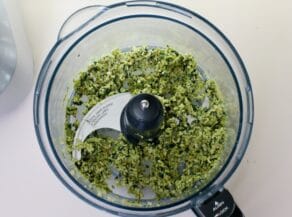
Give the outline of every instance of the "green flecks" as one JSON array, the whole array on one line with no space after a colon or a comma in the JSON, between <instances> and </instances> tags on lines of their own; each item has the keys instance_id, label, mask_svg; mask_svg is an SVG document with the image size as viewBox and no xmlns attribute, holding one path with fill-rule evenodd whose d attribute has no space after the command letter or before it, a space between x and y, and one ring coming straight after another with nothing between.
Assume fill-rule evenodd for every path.
<instances>
[{"instance_id":1,"label":"green flecks","mask_svg":"<svg viewBox=\"0 0 292 217\"><path fill-rule=\"evenodd\" d=\"M197 63L191 55L184 55L169 47L150 49L146 47L139 47L124 53L117 49L110 54L94 61L85 71L80 72L79 76L74 82L74 89L75 93L66 110L66 123L65 127L68 152L72 151L73 139L79 124L78 116L86 114L94 105L109 96L123 92L131 92L132 94L147 93L156 95L161 101L164 107L165 117L161 134L156 142L141 142L137 145L129 144L122 135L117 139L103 137L97 134L93 134L83 142L79 143L76 148L82 151L82 159L75 162L76 167L86 179L103 192L111 192L111 190L106 181L111 178L113 169L119 173L115 178L116 185L127 187L129 193L134 195L138 199L143 198L143 188L151 188L158 199L176 197L194 188L198 190L213 177L211 173L219 167L227 137L226 120L227 118L222 97L215 81L203 79L197 69ZM71 116L75 122L70 122ZM82 113L78 111L83 107Z\"/></svg>"}]
</instances>

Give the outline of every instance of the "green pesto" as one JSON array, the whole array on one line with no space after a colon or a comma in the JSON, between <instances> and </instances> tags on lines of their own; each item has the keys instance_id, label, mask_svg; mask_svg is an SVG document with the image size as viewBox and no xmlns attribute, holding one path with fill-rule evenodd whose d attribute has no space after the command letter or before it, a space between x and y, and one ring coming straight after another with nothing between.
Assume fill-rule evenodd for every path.
<instances>
[{"instance_id":1,"label":"green pesto","mask_svg":"<svg viewBox=\"0 0 292 217\"><path fill-rule=\"evenodd\" d=\"M146 187L152 189L158 199L176 197L194 188L199 191L203 184L209 181L214 171L219 167L227 137L226 121L227 117L222 97L216 83L212 80L207 79L198 71L197 64L192 56L181 54L169 47L163 48L156 48L138 47L126 52L115 50L110 54L94 61L86 70L82 71L74 83L75 94L68 104L66 112L67 120L65 128L66 134L66 142L70 153L72 149L74 136L79 124L80 113L86 114L94 105L107 97L118 93L129 92L133 94L146 93L154 94L160 99L164 107L164 122L162 131L157 141L153 142L141 142L137 145L129 144L122 135L117 139L106 137L96 134L89 136L84 142L77 145L78 149L82 151L82 159L75 162L76 167L85 178L100 190L110 192L112 187L107 184L107 180L111 177L113 168L118 172L115 178L116 185L126 187L129 193L139 199L143 197L142 190Z\"/></svg>"}]
</instances>

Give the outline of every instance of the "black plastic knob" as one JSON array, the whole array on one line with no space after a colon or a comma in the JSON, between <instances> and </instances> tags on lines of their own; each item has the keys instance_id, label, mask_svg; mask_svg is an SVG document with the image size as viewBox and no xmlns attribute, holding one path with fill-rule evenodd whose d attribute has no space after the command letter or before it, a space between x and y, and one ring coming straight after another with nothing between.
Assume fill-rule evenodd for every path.
<instances>
[{"instance_id":1,"label":"black plastic knob","mask_svg":"<svg viewBox=\"0 0 292 217\"><path fill-rule=\"evenodd\" d=\"M141 140L151 141L156 138L159 132L163 119L163 107L159 99L152 95L148 94L140 94L133 97L128 103L125 107L122 113L120 122L121 124L121 131L128 141L133 143L137 143Z\"/></svg>"}]
</instances>

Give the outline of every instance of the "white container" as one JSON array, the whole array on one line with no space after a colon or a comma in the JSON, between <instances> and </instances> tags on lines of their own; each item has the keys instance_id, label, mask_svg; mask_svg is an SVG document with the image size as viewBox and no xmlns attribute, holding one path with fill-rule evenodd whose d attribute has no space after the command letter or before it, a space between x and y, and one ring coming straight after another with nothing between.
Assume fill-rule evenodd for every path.
<instances>
[{"instance_id":1,"label":"white container","mask_svg":"<svg viewBox=\"0 0 292 217\"><path fill-rule=\"evenodd\" d=\"M27 94L33 85L33 63L31 51L28 44L21 20L21 17L17 8L17 1L13 0L0 0L0 116L10 111L18 105Z\"/></svg>"}]
</instances>

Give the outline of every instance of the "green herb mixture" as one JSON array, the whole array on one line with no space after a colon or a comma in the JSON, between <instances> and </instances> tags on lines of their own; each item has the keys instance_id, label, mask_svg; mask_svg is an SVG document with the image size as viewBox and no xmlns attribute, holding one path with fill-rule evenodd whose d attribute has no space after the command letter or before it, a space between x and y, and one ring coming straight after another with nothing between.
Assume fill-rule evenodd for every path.
<instances>
[{"instance_id":1,"label":"green herb mixture","mask_svg":"<svg viewBox=\"0 0 292 217\"><path fill-rule=\"evenodd\" d=\"M141 142L135 145L128 143L122 135L117 139L95 134L90 136L83 142L74 147L82 151L82 159L75 162L76 167L85 178L100 190L111 192L113 187L106 182L112 177L112 172L116 170L115 181L118 186L127 187L129 193L139 199L143 197L143 189L150 188L156 195L157 199L176 197L193 188L199 190L211 177L211 173L218 168L224 149L227 137L226 118L222 97L215 82L204 77L198 69L197 64L192 56L181 54L169 47L163 48L156 48L138 47L126 52L115 50L110 54L94 61L86 70L81 72L79 78L75 80L74 87L75 94L73 98L68 104L66 112L67 120L65 128L66 132L66 142L71 153L73 149L73 139L81 118L80 113L85 114L97 103L109 96L124 92L129 92L133 94L148 93L157 96L161 101L164 107L164 122L162 132L156 142Z\"/></svg>"}]
</instances>

